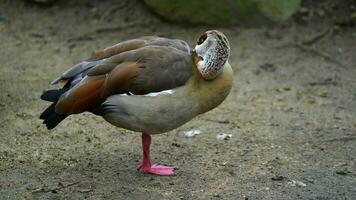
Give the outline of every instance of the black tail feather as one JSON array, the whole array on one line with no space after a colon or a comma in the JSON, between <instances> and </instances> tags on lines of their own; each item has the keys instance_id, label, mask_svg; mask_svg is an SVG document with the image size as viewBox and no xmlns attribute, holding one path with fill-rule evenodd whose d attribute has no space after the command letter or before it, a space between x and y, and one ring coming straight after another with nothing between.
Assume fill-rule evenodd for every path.
<instances>
[{"instance_id":1,"label":"black tail feather","mask_svg":"<svg viewBox=\"0 0 356 200\"><path fill-rule=\"evenodd\" d=\"M52 103L51 105L44 110L40 116L40 119L45 119L51 115L51 114L55 109L55 104L57 103Z\"/></svg>"},{"instance_id":2,"label":"black tail feather","mask_svg":"<svg viewBox=\"0 0 356 200\"><path fill-rule=\"evenodd\" d=\"M65 119L68 115L66 115L60 114L55 111L55 107L57 102L61 95L67 91L68 91L68 88L65 88L67 87L59 89L44 91L40 98L43 100L51 102L53 102L49 107L44 110L40 116L40 119L43 119L43 123L45 124L48 129L52 129L56 127L61 121Z\"/></svg>"},{"instance_id":3,"label":"black tail feather","mask_svg":"<svg viewBox=\"0 0 356 200\"><path fill-rule=\"evenodd\" d=\"M55 111L55 104L57 103L53 103L40 115L40 119L43 119L43 123L45 124L48 129L52 129L56 127L61 121L65 119L68 115L66 115L60 114Z\"/></svg>"},{"instance_id":4,"label":"black tail feather","mask_svg":"<svg viewBox=\"0 0 356 200\"><path fill-rule=\"evenodd\" d=\"M44 91L40 97L43 100L51 102L57 102L61 95L67 91L68 91L68 88L62 88L60 89L56 89Z\"/></svg>"}]
</instances>

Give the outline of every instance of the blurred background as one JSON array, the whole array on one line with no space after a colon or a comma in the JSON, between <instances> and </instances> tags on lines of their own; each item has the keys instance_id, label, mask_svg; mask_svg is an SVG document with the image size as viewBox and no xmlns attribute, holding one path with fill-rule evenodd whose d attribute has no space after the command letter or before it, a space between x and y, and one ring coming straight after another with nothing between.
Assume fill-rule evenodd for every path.
<instances>
[{"instance_id":1,"label":"blurred background","mask_svg":"<svg viewBox=\"0 0 356 200\"><path fill-rule=\"evenodd\" d=\"M0 0L0 199L284 199L356 199L356 27L356 0L224 0L220 1L158 0ZM171 177L158 177L142 174L134 169L141 157L140 134L113 127L100 118L88 113L70 117L52 131L46 130L37 117L48 104L39 100L40 93L49 87L48 83L72 65L89 57L92 52L125 40L146 35L155 35L186 40L193 48L198 35L210 29L218 29L227 35L232 49L230 60L235 76L234 86L228 98L221 106L173 131L154 137L152 153L157 160L178 166L177 176ZM184 132L198 129L200 134L187 138ZM216 136L224 133L232 136L221 140Z\"/></svg>"}]
</instances>

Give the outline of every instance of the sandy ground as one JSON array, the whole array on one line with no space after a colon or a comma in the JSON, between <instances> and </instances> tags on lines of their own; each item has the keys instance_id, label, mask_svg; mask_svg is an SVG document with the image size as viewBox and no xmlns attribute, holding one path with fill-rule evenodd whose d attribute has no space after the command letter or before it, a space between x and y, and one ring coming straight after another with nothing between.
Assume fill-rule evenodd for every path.
<instances>
[{"instance_id":1,"label":"sandy ground","mask_svg":"<svg viewBox=\"0 0 356 200\"><path fill-rule=\"evenodd\" d=\"M201 26L181 27L162 22L145 8L141 2L131 1L62 1L52 7L43 7L18 1L2 0L0 6L0 199L320 199L356 199L356 31L354 25L345 23L350 13L338 8L350 1L340 1L334 9L339 11L327 10L319 13L318 9L333 1L323 1L288 22L270 27L250 27L220 28L229 37L232 47L231 63L236 74L232 93L221 106L169 133L153 136L152 155L157 162L176 165L178 169L175 177L160 177L142 174L135 169L141 158L140 134L113 127L99 117L87 113L69 117L53 131L48 131L37 117L48 104L38 99L41 92L49 87L48 83L69 67L89 56L92 51L111 45L120 41L144 35L159 35L187 40L193 47L195 38L205 30L215 28ZM183 133L193 129L201 130L201 134L187 139ZM221 133L232 134L230 140L217 140L216 135ZM304 42L303 46L291 45ZM313 16L304 16L312 11Z\"/></svg>"}]
</instances>

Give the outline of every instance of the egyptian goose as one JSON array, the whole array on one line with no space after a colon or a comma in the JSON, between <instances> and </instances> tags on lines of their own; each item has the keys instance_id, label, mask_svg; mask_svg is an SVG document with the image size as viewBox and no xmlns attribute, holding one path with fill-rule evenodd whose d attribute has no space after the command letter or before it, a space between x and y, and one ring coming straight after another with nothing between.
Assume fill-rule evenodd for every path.
<instances>
[{"instance_id":1,"label":"egyptian goose","mask_svg":"<svg viewBox=\"0 0 356 200\"><path fill-rule=\"evenodd\" d=\"M115 126L142 133L143 159L139 167L142 172L160 175L174 175L174 167L155 164L151 164L149 151L151 140L151 134L157 134L169 131L182 125L198 115L206 112L218 106L228 95L232 86L233 74L228 59L230 51L229 42L224 34L215 30L204 32L198 39L195 47L192 51L187 43L181 40L158 37L143 37L122 42L100 51L94 52L89 59L78 64L69 69L50 83L54 84L65 82L63 88L45 91L41 96L42 100L53 102L40 116L47 128L52 129L68 116L72 114L77 114L87 111L103 117L107 121Z\"/></svg>"}]
</instances>

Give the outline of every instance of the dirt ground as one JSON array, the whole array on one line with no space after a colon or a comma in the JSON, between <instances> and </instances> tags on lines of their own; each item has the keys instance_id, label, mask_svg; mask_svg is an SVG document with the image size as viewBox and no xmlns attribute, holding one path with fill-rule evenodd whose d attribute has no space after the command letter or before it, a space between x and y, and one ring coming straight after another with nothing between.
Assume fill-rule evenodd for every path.
<instances>
[{"instance_id":1,"label":"dirt ground","mask_svg":"<svg viewBox=\"0 0 356 200\"><path fill-rule=\"evenodd\" d=\"M94 51L124 40L145 35L157 35L187 40L193 46L196 37L206 30L216 28L205 26L180 26L161 21L139 1L88 1L60 1L53 6L45 7L19 1L0 0L0 199L284 199L356 199L356 41L355 8L349 8L353 1L304 1L304 9L288 22L267 27L246 27L220 28L229 38L232 48L231 62L235 75L234 86L227 100L219 107L170 132L153 137L152 154L156 162L175 165L178 169L175 177L160 177L142 174L135 169L141 158L140 134L113 127L101 118L88 113L69 117L53 131L48 131L38 118L40 113L49 104L39 99L41 92L49 87L48 83L69 67L86 58ZM193 129L201 130L201 134L188 139L183 133ZM232 134L230 140L217 140L216 135L221 133Z\"/></svg>"}]
</instances>

